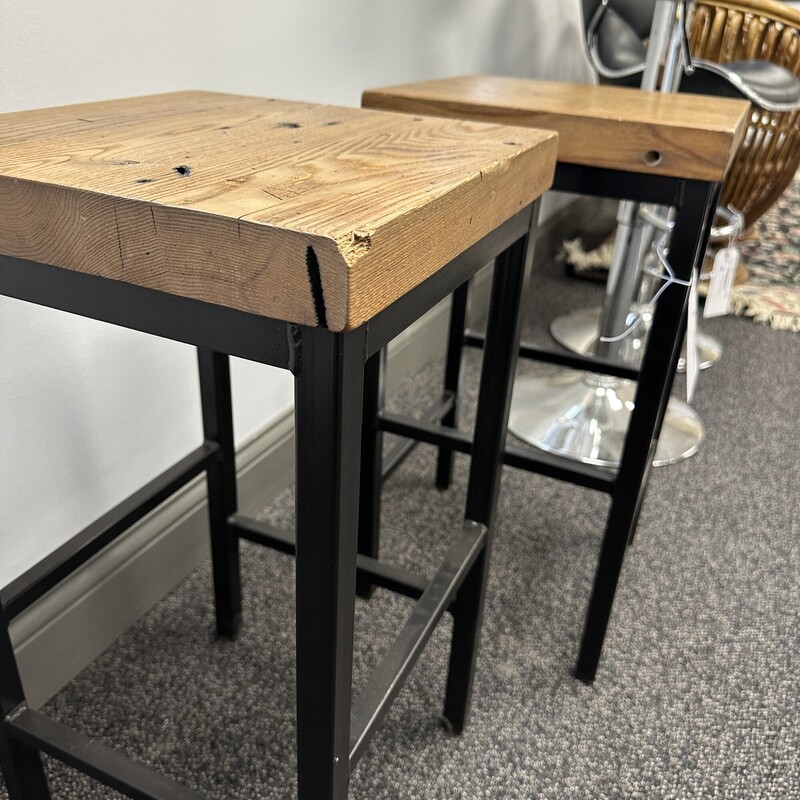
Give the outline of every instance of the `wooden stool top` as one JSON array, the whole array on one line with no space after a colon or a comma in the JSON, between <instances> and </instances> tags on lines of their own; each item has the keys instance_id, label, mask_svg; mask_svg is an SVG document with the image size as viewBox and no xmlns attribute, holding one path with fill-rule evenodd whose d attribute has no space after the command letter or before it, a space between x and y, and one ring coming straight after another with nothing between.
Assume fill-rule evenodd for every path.
<instances>
[{"instance_id":1,"label":"wooden stool top","mask_svg":"<svg viewBox=\"0 0 800 800\"><path fill-rule=\"evenodd\" d=\"M287 321L342 330L358 327L541 195L553 182L557 136L552 132L203 92L177 93L0 115L0 254L105 277Z\"/></svg>"},{"instance_id":2,"label":"wooden stool top","mask_svg":"<svg viewBox=\"0 0 800 800\"><path fill-rule=\"evenodd\" d=\"M721 181L746 128L749 104L742 100L683 94L663 94L619 87L594 86L487 76L470 76L422 82L366 91L362 100L363 107L551 129L559 133L559 162L700 180Z\"/></svg>"}]
</instances>

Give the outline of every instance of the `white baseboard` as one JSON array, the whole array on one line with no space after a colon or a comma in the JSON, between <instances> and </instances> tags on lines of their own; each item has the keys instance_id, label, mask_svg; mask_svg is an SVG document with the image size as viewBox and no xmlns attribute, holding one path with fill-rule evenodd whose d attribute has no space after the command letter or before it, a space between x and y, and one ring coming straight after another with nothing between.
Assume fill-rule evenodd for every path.
<instances>
[{"instance_id":1,"label":"white baseboard","mask_svg":"<svg viewBox=\"0 0 800 800\"><path fill-rule=\"evenodd\" d=\"M208 557L208 539L205 482L202 475L187 485L13 621L11 632L28 703L36 709L47 701ZM293 414L291 410L273 420L241 447L237 457L239 504L245 514L264 507L292 482L294 474L294 453ZM387 390L390 394L404 381L442 353L446 339L449 303L446 299L397 338L390 347ZM555 213L549 225L541 226L537 256L553 251L552 245L569 216L569 208ZM479 316L488 296L489 270L483 270L474 282L470 300Z\"/></svg>"}]
</instances>

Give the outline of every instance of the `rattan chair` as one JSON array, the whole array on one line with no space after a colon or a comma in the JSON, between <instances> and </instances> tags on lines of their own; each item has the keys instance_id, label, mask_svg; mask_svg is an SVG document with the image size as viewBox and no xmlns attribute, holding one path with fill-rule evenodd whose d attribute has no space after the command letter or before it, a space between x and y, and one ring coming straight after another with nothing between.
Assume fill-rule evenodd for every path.
<instances>
[{"instance_id":1,"label":"rattan chair","mask_svg":"<svg viewBox=\"0 0 800 800\"><path fill-rule=\"evenodd\" d=\"M774 0L696 0L688 39L691 64L681 82L680 91L738 97L750 100L753 108L750 125L725 184L721 205L742 211L747 229L775 202L792 180L800 162L800 12ZM602 80L620 85L637 85L644 67L647 39L656 0L583 0L589 55Z\"/></svg>"},{"instance_id":2,"label":"rattan chair","mask_svg":"<svg viewBox=\"0 0 800 800\"><path fill-rule=\"evenodd\" d=\"M744 60L759 59L778 64L800 78L800 11L773 0L698 0L689 33L692 58L705 63L727 64ZM749 128L731 167L724 189L721 202L742 211L748 228L775 203L792 180L800 165L800 111L781 112L765 110L754 104Z\"/></svg>"}]
</instances>

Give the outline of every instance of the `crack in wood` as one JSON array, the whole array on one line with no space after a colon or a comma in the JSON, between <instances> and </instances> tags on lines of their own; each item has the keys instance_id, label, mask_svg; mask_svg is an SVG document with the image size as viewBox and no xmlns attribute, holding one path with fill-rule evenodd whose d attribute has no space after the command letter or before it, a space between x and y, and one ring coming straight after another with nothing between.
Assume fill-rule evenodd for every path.
<instances>
[{"instance_id":1,"label":"crack in wood","mask_svg":"<svg viewBox=\"0 0 800 800\"><path fill-rule=\"evenodd\" d=\"M319 262L313 247L308 246L306 252L306 264L314 307L318 326L327 327L327 313L324 298L320 267Z\"/></svg>"}]
</instances>

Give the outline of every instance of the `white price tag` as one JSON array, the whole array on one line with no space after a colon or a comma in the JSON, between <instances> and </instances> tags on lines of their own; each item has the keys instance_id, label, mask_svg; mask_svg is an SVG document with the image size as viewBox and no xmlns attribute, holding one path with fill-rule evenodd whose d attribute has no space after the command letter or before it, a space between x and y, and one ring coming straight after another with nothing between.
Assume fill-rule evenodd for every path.
<instances>
[{"instance_id":1,"label":"white price tag","mask_svg":"<svg viewBox=\"0 0 800 800\"><path fill-rule=\"evenodd\" d=\"M687 329L685 342L686 350L686 386L687 402L691 403L695 391L699 370L697 334L698 328L698 303L697 274L693 271L688 303Z\"/></svg>"},{"instance_id":2,"label":"white price tag","mask_svg":"<svg viewBox=\"0 0 800 800\"><path fill-rule=\"evenodd\" d=\"M739 247L729 246L719 250L714 259L703 316L707 318L729 314L729 306L733 283L740 257Z\"/></svg>"}]
</instances>

